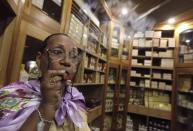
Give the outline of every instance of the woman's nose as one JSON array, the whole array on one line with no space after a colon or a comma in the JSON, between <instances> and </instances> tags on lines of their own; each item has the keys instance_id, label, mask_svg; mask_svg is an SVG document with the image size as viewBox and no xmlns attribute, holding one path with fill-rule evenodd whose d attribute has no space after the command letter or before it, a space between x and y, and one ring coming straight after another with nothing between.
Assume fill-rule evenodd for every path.
<instances>
[{"instance_id":1,"label":"woman's nose","mask_svg":"<svg viewBox=\"0 0 193 131\"><path fill-rule=\"evenodd\" d=\"M69 57L68 56L64 58L59 62L63 65L69 67L71 66L71 63Z\"/></svg>"}]
</instances>

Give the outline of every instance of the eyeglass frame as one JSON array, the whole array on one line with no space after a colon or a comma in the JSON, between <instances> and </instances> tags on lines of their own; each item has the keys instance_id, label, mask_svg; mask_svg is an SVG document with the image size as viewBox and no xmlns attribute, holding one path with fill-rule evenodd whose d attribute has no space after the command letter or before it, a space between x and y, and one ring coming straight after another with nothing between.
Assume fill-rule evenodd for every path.
<instances>
[{"instance_id":1,"label":"eyeglass frame","mask_svg":"<svg viewBox=\"0 0 193 131\"><path fill-rule=\"evenodd\" d=\"M54 54L53 52L49 52L52 51L57 48L62 50L63 57L62 55L63 58L58 59L58 61L65 59L66 59L66 54L64 49L59 47L56 47L51 49L47 48L46 50L48 57L52 60L56 58L58 58L59 54L58 56L54 56L52 55L56 55L58 54ZM75 59L72 58L74 57L69 54L68 56L70 59L70 61L71 59L73 63L77 62L78 64L80 62L82 58L82 54L80 50L79 52L77 48L76 47L77 53L75 57L77 58ZM69 57L70 56L72 57Z\"/></svg>"}]
</instances>

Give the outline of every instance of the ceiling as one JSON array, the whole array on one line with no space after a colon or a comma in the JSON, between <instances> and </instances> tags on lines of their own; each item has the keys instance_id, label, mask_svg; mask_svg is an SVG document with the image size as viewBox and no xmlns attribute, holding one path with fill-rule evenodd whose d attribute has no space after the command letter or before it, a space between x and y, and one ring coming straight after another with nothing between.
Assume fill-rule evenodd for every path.
<instances>
[{"instance_id":1,"label":"ceiling","mask_svg":"<svg viewBox=\"0 0 193 131\"><path fill-rule=\"evenodd\" d=\"M176 19L177 23L183 20L187 20L193 18L193 0L84 0L91 8L99 18L102 22L108 20L107 15L107 14L101 5L102 2L106 2L107 6L111 13L113 17L114 17L124 24L129 27L131 27L137 30L143 30L151 27L158 23L160 23L167 20L168 18L175 17L181 14L181 18ZM128 9L128 14L124 16L120 14L123 7ZM182 15L182 13L187 12L185 11L191 10L187 16Z\"/></svg>"}]
</instances>

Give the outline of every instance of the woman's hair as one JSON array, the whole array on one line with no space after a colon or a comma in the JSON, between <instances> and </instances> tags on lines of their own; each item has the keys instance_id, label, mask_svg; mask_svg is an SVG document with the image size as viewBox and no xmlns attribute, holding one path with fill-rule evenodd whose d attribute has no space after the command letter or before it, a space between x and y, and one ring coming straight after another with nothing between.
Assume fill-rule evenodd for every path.
<instances>
[{"instance_id":1,"label":"woman's hair","mask_svg":"<svg viewBox=\"0 0 193 131\"><path fill-rule=\"evenodd\" d=\"M52 34L45 38L41 45L40 50L38 50L42 53L47 46L48 44L49 39L50 39L55 36L59 35L63 35L70 38L67 34L63 33L54 33L56 34Z\"/></svg>"}]
</instances>

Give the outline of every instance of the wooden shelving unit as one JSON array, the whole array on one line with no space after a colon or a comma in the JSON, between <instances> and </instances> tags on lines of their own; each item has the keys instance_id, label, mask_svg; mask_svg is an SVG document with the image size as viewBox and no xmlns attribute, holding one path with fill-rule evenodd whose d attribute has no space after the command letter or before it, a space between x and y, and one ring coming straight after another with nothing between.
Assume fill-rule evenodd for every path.
<instances>
[{"instance_id":1,"label":"wooden shelving unit","mask_svg":"<svg viewBox=\"0 0 193 131\"><path fill-rule=\"evenodd\" d=\"M161 89L157 88L151 88L139 86L132 86L130 85L131 88L139 88L149 90L154 90L163 91L172 92L172 90Z\"/></svg>"},{"instance_id":2,"label":"wooden shelving unit","mask_svg":"<svg viewBox=\"0 0 193 131\"><path fill-rule=\"evenodd\" d=\"M13 21L11 23L5 31L2 38L6 38L2 46L0 42L0 87L19 80L21 65L28 61L36 61L34 56L38 50L38 48L42 41L49 35L56 33L65 33L69 35L77 46L79 50L83 54L83 58L80 65L78 70L77 77L74 82L73 85L77 87L85 96L86 102L90 100L97 99L98 105L93 106L88 112L90 117L89 116L88 122L94 125L93 121L101 116L102 108L102 102L104 89L106 70L106 66L108 61L107 56L108 55L107 34L100 29L100 23L98 19L93 15L91 11L89 13L84 11L85 9L82 2L78 0L67 0L56 1L40 0L42 1L34 0L25 1L15 0L5 0L7 5L4 6L8 7L12 12L11 17L13 17ZM9 11L4 10L0 12L8 12L5 14L2 15L9 15ZM88 56L88 62L86 60ZM88 63L86 67L86 62Z\"/></svg>"},{"instance_id":3,"label":"wooden shelving unit","mask_svg":"<svg viewBox=\"0 0 193 131\"><path fill-rule=\"evenodd\" d=\"M72 85L76 86L100 86L104 85L104 83L103 83L76 83ZM93 87L91 87L91 88L92 88Z\"/></svg>"},{"instance_id":4,"label":"wooden shelving unit","mask_svg":"<svg viewBox=\"0 0 193 131\"><path fill-rule=\"evenodd\" d=\"M169 120L171 120L171 112L169 111L165 111L157 109L153 109L146 107L138 105L133 105L129 104L128 107L128 112L142 115L147 116L158 118Z\"/></svg>"},{"instance_id":5,"label":"wooden shelving unit","mask_svg":"<svg viewBox=\"0 0 193 131\"><path fill-rule=\"evenodd\" d=\"M148 118L145 120L145 124L148 129L150 120L149 119L151 118L168 120L171 121L173 108L172 106L174 102L174 87L175 79L174 81L175 76L174 72L175 72L175 41L173 37L162 37L162 33L164 30L160 31L147 31L143 34L144 33L135 33L132 46L131 66L130 79L129 83L130 85L129 92L129 96L128 113L131 114L133 113L137 115L141 115ZM151 37L147 37L147 35L151 35ZM156 36L155 34L160 34ZM174 33L174 31L170 31Z\"/></svg>"},{"instance_id":6,"label":"wooden shelving unit","mask_svg":"<svg viewBox=\"0 0 193 131\"><path fill-rule=\"evenodd\" d=\"M102 99L103 95L106 71L107 61L107 53L108 49L107 44L107 39L97 23L91 18L91 16L84 11L82 2L76 0L72 0L72 7L69 16L69 21L66 32L68 33L68 34L75 42L83 53L83 58L80 66L78 72L78 74L73 85L77 87L83 93L86 98L86 103L89 103L89 107L90 105L95 100L101 104L103 100ZM91 107L88 111L88 122L93 124L92 121L93 121L101 116L102 112L102 105L97 106L93 103L95 106Z\"/></svg>"},{"instance_id":7,"label":"wooden shelving unit","mask_svg":"<svg viewBox=\"0 0 193 131\"><path fill-rule=\"evenodd\" d=\"M115 21L112 21L107 24L109 41L108 62L106 79L105 88L104 98L103 119L103 124L101 130L104 131L117 130L115 131L124 130L126 127L127 106L128 94L127 96L128 84L128 77L130 66L129 68L130 60L130 39L128 39L127 33L123 26Z\"/></svg>"},{"instance_id":8,"label":"wooden shelving unit","mask_svg":"<svg viewBox=\"0 0 193 131\"><path fill-rule=\"evenodd\" d=\"M17 16L16 15L18 12L18 5L17 7L18 2L7 0L2 0L4 1L0 1L0 22L1 20L0 29L0 83L1 87L2 87L7 84L7 71L5 71L11 69L7 67L9 66L8 58L9 60L9 57L10 50L12 43L12 39L14 36L14 32L16 21Z\"/></svg>"},{"instance_id":9,"label":"wooden shelving unit","mask_svg":"<svg viewBox=\"0 0 193 131\"><path fill-rule=\"evenodd\" d=\"M192 99L193 95L193 68L177 68L176 71L176 84L177 88L175 91L175 96L176 94L175 100L176 98L175 109L173 115L173 126L173 130L179 131L184 130L191 131L193 127L192 124L193 118L191 117L190 117L193 112L193 107L192 109L193 101Z\"/></svg>"},{"instance_id":10,"label":"wooden shelving unit","mask_svg":"<svg viewBox=\"0 0 193 131\"><path fill-rule=\"evenodd\" d=\"M102 106L100 105L91 109L88 109L88 123L92 122L94 120L101 115L102 111Z\"/></svg>"}]
</instances>

